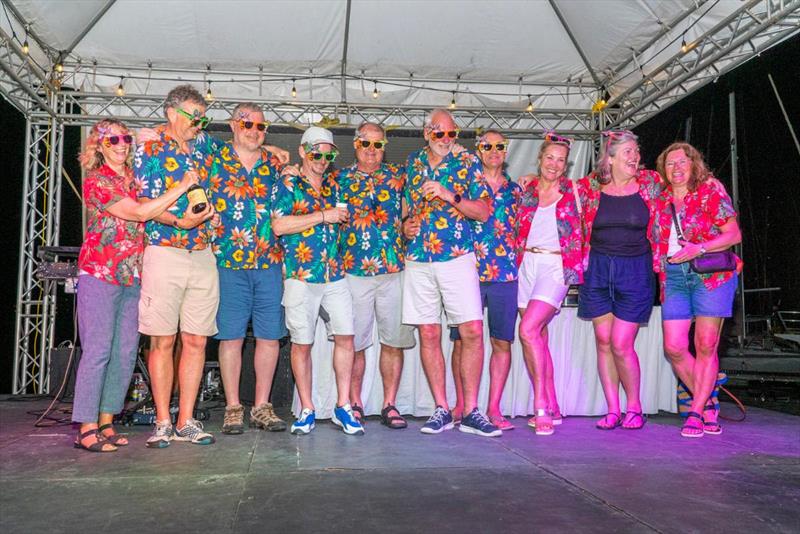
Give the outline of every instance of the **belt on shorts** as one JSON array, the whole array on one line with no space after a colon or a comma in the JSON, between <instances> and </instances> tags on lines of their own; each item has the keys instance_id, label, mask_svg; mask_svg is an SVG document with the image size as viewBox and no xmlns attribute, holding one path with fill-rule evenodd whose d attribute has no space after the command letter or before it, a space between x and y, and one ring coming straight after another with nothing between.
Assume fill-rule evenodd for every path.
<instances>
[{"instance_id":1,"label":"belt on shorts","mask_svg":"<svg viewBox=\"0 0 800 534\"><path fill-rule=\"evenodd\" d=\"M524 251L529 252L536 254L546 254L561 255L561 251L559 250L557 251L544 249L537 247L526 247Z\"/></svg>"}]
</instances>

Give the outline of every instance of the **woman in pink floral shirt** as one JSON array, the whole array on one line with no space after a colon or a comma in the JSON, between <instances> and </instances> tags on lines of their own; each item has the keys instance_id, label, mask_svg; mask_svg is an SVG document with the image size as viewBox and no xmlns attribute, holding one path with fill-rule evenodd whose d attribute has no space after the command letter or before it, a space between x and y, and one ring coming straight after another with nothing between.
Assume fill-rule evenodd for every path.
<instances>
[{"instance_id":1,"label":"woman in pink floral shirt","mask_svg":"<svg viewBox=\"0 0 800 534\"><path fill-rule=\"evenodd\" d=\"M132 136L127 127L120 121L107 119L99 122L90 130L85 149L79 158L82 166L87 172L83 182L83 195L88 215L87 229L78 262L79 274L77 311L82 351L82 357L78 368L72 420L81 424L75 447L94 452L112 452L129 443L124 436L115 433L112 424L113 416L120 411L130 382L138 343L138 324L139 278L143 248L144 222L160 214L193 184L198 182L196 174L188 172L181 181L167 186L170 190L157 199L138 201L130 165Z\"/></svg>"},{"instance_id":2,"label":"woman in pink floral shirt","mask_svg":"<svg viewBox=\"0 0 800 534\"><path fill-rule=\"evenodd\" d=\"M582 235L580 213L572 184L565 175L571 140L549 133L539 151L539 174L528 181L525 176L519 180L528 183L521 196L518 208L517 260L519 264L518 306L522 318L518 329L526 363L531 372L534 391L534 417L529 422L538 435L552 435L555 424L560 424L562 418L555 393L552 359L547 342L547 326L557 312L571 284L580 284L583 280Z\"/></svg>"},{"instance_id":3,"label":"woman in pink floral shirt","mask_svg":"<svg viewBox=\"0 0 800 534\"><path fill-rule=\"evenodd\" d=\"M718 422L718 406L712 397L719 368L717 351L723 319L731 316L741 262L737 260L737 270L702 274L696 273L689 264L691 260L708 252L723 251L740 242L741 235L732 203L723 185L709 174L701 154L688 143L673 143L662 152L657 160L657 168L666 178L659 215L660 221L657 239L660 263L657 269L661 288L663 326L665 351L677 376L692 392L693 398L686 422L681 430L681 436L697 439L705 434L721 434L721 428ZM695 324L694 343L696 356L689 351L689 336L692 320Z\"/></svg>"}]
</instances>

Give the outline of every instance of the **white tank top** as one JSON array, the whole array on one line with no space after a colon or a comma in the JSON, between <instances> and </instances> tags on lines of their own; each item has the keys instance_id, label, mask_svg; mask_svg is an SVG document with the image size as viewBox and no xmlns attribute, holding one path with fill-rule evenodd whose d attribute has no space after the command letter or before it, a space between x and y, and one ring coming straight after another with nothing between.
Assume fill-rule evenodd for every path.
<instances>
[{"instance_id":1,"label":"white tank top","mask_svg":"<svg viewBox=\"0 0 800 534\"><path fill-rule=\"evenodd\" d=\"M547 250L556 251L560 251L560 246L557 227L556 216L556 209L557 201L546 207L538 207L531 223L530 231L527 237L526 247L536 247Z\"/></svg>"},{"instance_id":2,"label":"white tank top","mask_svg":"<svg viewBox=\"0 0 800 534\"><path fill-rule=\"evenodd\" d=\"M671 225L668 243L668 248L667 257L670 257L677 253L682 248L678 241L678 233L676 228L674 220Z\"/></svg>"}]
</instances>

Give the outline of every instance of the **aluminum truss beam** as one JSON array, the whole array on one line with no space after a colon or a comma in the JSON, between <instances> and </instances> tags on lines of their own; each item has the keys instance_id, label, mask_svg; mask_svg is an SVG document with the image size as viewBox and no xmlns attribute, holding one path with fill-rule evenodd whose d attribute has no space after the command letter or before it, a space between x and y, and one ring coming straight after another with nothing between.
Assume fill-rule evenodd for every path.
<instances>
[{"instance_id":1,"label":"aluminum truss beam","mask_svg":"<svg viewBox=\"0 0 800 534\"><path fill-rule=\"evenodd\" d=\"M668 106L712 81L780 41L800 31L800 0L751 0L742 5L734 12L697 39L690 43L688 51L679 50L667 60L644 76L638 75L639 80L608 103L610 107L615 106L619 108L618 116L610 125L614 127L631 127L641 123Z\"/></svg>"}]
</instances>

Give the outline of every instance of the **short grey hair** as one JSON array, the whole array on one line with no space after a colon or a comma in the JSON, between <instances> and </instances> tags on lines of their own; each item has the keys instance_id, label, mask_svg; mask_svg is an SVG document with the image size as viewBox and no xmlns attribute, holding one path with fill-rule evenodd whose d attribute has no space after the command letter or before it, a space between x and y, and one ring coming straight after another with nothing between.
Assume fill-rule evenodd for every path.
<instances>
[{"instance_id":1,"label":"short grey hair","mask_svg":"<svg viewBox=\"0 0 800 534\"><path fill-rule=\"evenodd\" d=\"M356 128L355 133L354 140L359 139L363 133L365 129L372 128L379 130L385 139L386 135L385 130L382 125L374 122L368 121L364 121Z\"/></svg>"},{"instance_id":2,"label":"short grey hair","mask_svg":"<svg viewBox=\"0 0 800 534\"><path fill-rule=\"evenodd\" d=\"M182 103L189 101L205 107L207 104L200 92L194 87L188 84L184 84L173 88L167 95L164 102L163 109L164 115L167 116L167 110L171 108L179 108Z\"/></svg>"},{"instance_id":3,"label":"short grey hair","mask_svg":"<svg viewBox=\"0 0 800 534\"><path fill-rule=\"evenodd\" d=\"M424 128L431 128L433 125L433 119L436 115L441 114L445 114L450 117L450 118L455 124L455 120L452 114L447 109L441 108L436 108L431 111L426 117L424 121Z\"/></svg>"},{"instance_id":4,"label":"short grey hair","mask_svg":"<svg viewBox=\"0 0 800 534\"><path fill-rule=\"evenodd\" d=\"M248 111L259 113L259 112L263 114L263 111L259 105L255 103L251 102L243 102L236 105L232 112L231 118L234 120L240 119L243 112Z\"/></svg>"}]
</instances>

